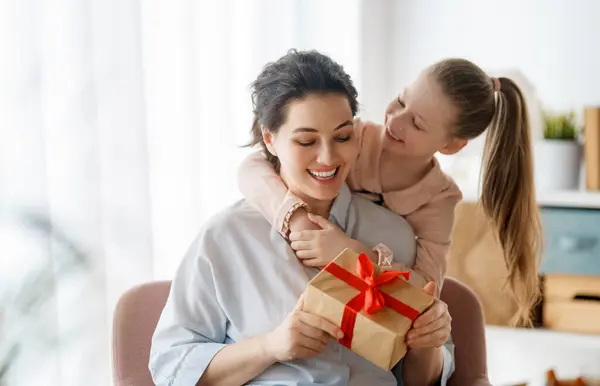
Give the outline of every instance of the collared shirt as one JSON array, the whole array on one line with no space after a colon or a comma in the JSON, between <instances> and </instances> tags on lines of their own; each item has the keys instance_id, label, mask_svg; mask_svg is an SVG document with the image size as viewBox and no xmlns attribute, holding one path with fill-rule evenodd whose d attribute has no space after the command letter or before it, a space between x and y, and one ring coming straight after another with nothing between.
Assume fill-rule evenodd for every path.
<instances>
[{"instance_id":1,"label":"collared shirt","mask_svg":"<svg viewBox=\"0 0 600 386\"><path fill-rule=\"evenodd\" d=\"M316 275L319 270L303 267L287 243L258 212L243 199L212 218L194 241L179 267L153 338L149 366L156 385L191 386L196 384L215 355L226 345L272 331L294 307L310 279ZM310 359L276 363L248 383L248 385L349 385L353 386L374 385L401 385L402 362L391 371L384 371L333 340L326 347L322 353ZM335 200L330 213L330 219L350 236L368 246L384 243L393 251L395 260L411 266L414 261L416 244L412 230L403 218L359 196L353 195L345 185ZM452 346L444 350L444 363L443 386L453 369Z\"/></svg>"}]
</instances>

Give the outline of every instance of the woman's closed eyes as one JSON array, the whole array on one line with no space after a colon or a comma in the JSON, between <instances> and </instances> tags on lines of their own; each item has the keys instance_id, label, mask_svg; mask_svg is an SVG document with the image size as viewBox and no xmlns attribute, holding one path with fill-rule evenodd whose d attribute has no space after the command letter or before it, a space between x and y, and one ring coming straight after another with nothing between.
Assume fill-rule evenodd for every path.
<instances>
[{"instance_id":1,"label":"woman's closed eyes","mask_svg":"<svg viewBox=\"0 0 600 386\"><path fill-rule=\"evenodd\" d=\"M302 140L298 139L294 141L299 145L304 147L308 147L314 145L317 141L316 139L308 140ZM352 140L352 134L348 134L346 135L337 136L333 139L337 142L340 143L348 142L351 138Z\"/></svg>"}]
</instances>

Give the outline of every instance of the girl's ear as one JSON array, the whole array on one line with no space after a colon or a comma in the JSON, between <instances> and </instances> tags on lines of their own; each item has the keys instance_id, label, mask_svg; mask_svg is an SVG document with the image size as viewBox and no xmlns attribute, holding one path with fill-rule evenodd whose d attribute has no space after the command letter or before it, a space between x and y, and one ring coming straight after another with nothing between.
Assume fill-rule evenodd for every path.
<instances>
[{"instance_id":1,"label":"girl's ear","mask_svg":"<svg viewBox=\"0 0 600 386\"><path fill-rule=\"evenodd\" d=\"M467 145L468 141L464 139L456 138L454 138L443 147L439 152L445 155L451 155L455 154L465 147Z\"/></svg>"}]
</instances>

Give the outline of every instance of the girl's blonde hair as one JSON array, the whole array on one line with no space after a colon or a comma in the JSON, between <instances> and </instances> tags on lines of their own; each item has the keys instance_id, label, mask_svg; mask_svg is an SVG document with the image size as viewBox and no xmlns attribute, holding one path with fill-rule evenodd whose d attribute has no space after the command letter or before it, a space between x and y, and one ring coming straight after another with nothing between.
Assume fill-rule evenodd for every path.
<instances>
[{"instance_id":1,"label":"girl's blonde hair","mask_svg":"<svg viewBox=\"0 0 600 386\"><path fill-rule=\"evenodd\" d=\"M492 79L481 68L464 59L448 59L437 63L428 70L457 108L458 114L454 127L454 136L465 139L473 139L487 130L484 152L482 202L484 211L491 221L503 250L508 273L507 279L519 309L513 320L514 325L531 326L532 310L541 297L538 271L543 239L539 211L535 197L531 136L526 104L521 90L511 79L503 77Z\"/></svg>"}]
</instances>

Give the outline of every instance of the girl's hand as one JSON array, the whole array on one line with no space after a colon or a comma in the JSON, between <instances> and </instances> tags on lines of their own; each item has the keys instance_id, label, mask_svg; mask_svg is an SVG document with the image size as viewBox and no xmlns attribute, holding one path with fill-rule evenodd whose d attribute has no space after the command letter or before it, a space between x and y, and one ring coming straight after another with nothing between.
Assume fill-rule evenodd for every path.
<instances>
[{"instance_id":1,"label":"girl's hand","mask_svg":"<svg viewBox=\"0 0 600 386\"><path fill-rule=\"evenodd\" d=\"M413 323L413 325L406 335L406 341L407 345L410 349L419 348L427 348L440 347L448 340L451 330L451 318L446 304L437 298L432 306L417 318ZM429 282L423 289L432 296L437 296L437 284L434 282Z\"/></svg>"},{"instance_id":2,"label":"girl's hand","mask_svg":"<svg viewBox=\"0 0 600 386\"><path fill-rule=\"evenodd\" d=\"M353 240L344 233L339 227L322 217L309 213L307 218L322 229L316 230L308 230L297 232L291 232L289 238L291 242L291 246L296 252L297 257L301 260L304 265L311 267L317 267L321 268L325 266L337 256L346 248L352 248L353 244Z\"/></svg>"}]
</instances>

